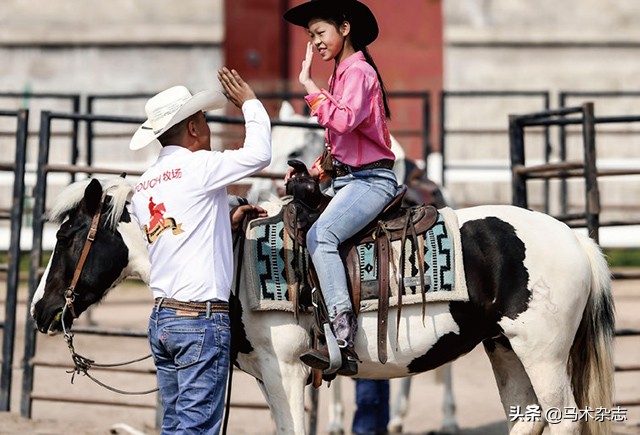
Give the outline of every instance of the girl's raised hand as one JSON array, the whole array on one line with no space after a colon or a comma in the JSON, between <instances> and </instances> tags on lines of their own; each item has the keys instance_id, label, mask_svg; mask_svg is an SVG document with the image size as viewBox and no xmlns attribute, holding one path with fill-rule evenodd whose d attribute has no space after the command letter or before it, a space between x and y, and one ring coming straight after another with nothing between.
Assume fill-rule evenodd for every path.
<instances>
[{"instance_id":1,"label":"girl's raised hand","mask_svg":"<svg viewBox=\"0 0 640 435\"><path fill-rule=\"evenodd\" d=\"M311 75L311 69L313 57L313 46L311 42L307 42L307 46L306 51L305 58L302 62L301 70L299 76L299 82L304 86L308 93L317 92L319 89L312 80Z\"/></svg>"}]
</instances>

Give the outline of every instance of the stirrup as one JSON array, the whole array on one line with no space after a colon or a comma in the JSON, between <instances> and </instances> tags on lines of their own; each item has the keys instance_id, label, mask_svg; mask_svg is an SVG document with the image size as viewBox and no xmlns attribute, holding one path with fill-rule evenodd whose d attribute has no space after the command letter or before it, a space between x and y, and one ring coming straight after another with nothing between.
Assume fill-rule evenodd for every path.
<instances>
[{"instance_id":1,"label":"stirrup","mask_svg":"<svg viewBox=\"0 0 640 435\"><path fill-rule=\"evenodd\" d=\"M322 370L324 375L331 375L336 373L341 375L350 376L357 374L357 360L347 355L345 349L341 349L330 327L329 323L325 323L323 326L326 342L326 349L310 350L303 353L300 357L301 361L312 368Z\"/></svg>"},{"instance_id":2,"label":"stirrup","mask_svg":"<svg viewBox=\"0 0 640 435\"><path fill-rule=\"evenodd\" d=\"M342 357L341 350L328 322L323 324L326 344L326 353L316 349L305 352L300 356L301 361L313 368L322 370L324 374L335 374L342 365Z\"/></svg>"}]
</instances>

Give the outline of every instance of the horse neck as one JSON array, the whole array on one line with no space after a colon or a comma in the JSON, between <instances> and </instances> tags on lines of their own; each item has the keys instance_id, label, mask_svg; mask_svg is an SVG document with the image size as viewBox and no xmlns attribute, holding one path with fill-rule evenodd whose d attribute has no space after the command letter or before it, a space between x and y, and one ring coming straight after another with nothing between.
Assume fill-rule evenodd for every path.
<instances>
[{"instance_id":1,"label":"horse neck","mask_svg":"<svg viewBox=\"0 0 640 435\"><path fill-rule=\"evenodd\" d=\"M124 271L124 278L133 277L138 278L148 285L150 274L150 264L147 247L140 229L140 225L131 213L131 222L121 222L118 226L119 231L125 243L129 250L128 263Z\"/></svg>"}]
</instances>

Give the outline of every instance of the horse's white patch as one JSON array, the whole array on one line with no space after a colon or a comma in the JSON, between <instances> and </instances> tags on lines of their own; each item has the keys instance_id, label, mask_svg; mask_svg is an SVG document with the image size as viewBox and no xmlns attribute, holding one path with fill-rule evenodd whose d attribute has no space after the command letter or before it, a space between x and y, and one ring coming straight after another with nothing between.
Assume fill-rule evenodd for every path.
<instances>
[{"instance_id":1,"label":"horse's white patch","mask_svg":"<svg viewBox=\"0 0 640 435\"><path fill-rule=\"evenodd\" d=\"M147 247L144 238L143 232L139 224L132 214L130 223L121 222L118 226L118 230L122 237L125 244L129 250L128 264L122 272L120 280L124 279L131 276L141 279L145 284L149 284L150 266Z\"/></svg>"},{"instance_id":2,"label":"horse's white patch","mask_svg":"<svg viewBox=\"0 0 640 435\"><path fill-rule=\"evenodd\" d=\"M53 254L52 254L39 283L31 302L30 312L32 317L35 317L35 304L43 298L45 290L45 286L47 278L53 258Z\"/></svg>"},{"instance_id":3,"label":"horse's white patch","mask_svg":"<svg viewBox=\"0 0 640 435\"><path fill-rule=\"evenodd\" d=\"M543 304L545 309L550 312L554 314L558 312L558 308L556 304L551 300L551 296L550 287L546 283L542 277L532 286L533 297L531 302L530 302L529 306L534 307L533 303L534 304Z\"/></svg>"},{"instance_id":4,"label":"horse's white patch","mask_svg":"<svg viewBox=\"0 0 640 435\"><path fill-rule=\"evenodd\" d=\"M110 432L113 434L119 434L140 435L146 435L146 433L138 430L125 423L116 423L111 427Z\"/></svg>"}]
</instances>

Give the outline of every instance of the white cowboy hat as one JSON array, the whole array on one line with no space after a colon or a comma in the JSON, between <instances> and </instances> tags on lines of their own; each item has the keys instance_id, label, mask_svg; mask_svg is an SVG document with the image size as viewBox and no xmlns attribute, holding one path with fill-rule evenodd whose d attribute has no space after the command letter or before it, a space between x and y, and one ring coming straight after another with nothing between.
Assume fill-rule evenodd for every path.
<instances>
[{"instance_id":1,"label":"white cowboy hat","mask_svg":"<svg viewBox=\"0 0 640 435\"><path fill-rule=\"evenodd\" d=\"M145 110L148 119L135 132L129 144L130 150L139 150L154 142L160 136L170 128L181 121L198 112L223 108L227 100L221 92L212 90L202 91L193 96L185 86L175 86L159 93L150 99L145 106Z\"/></svg>"}]
</instances>

